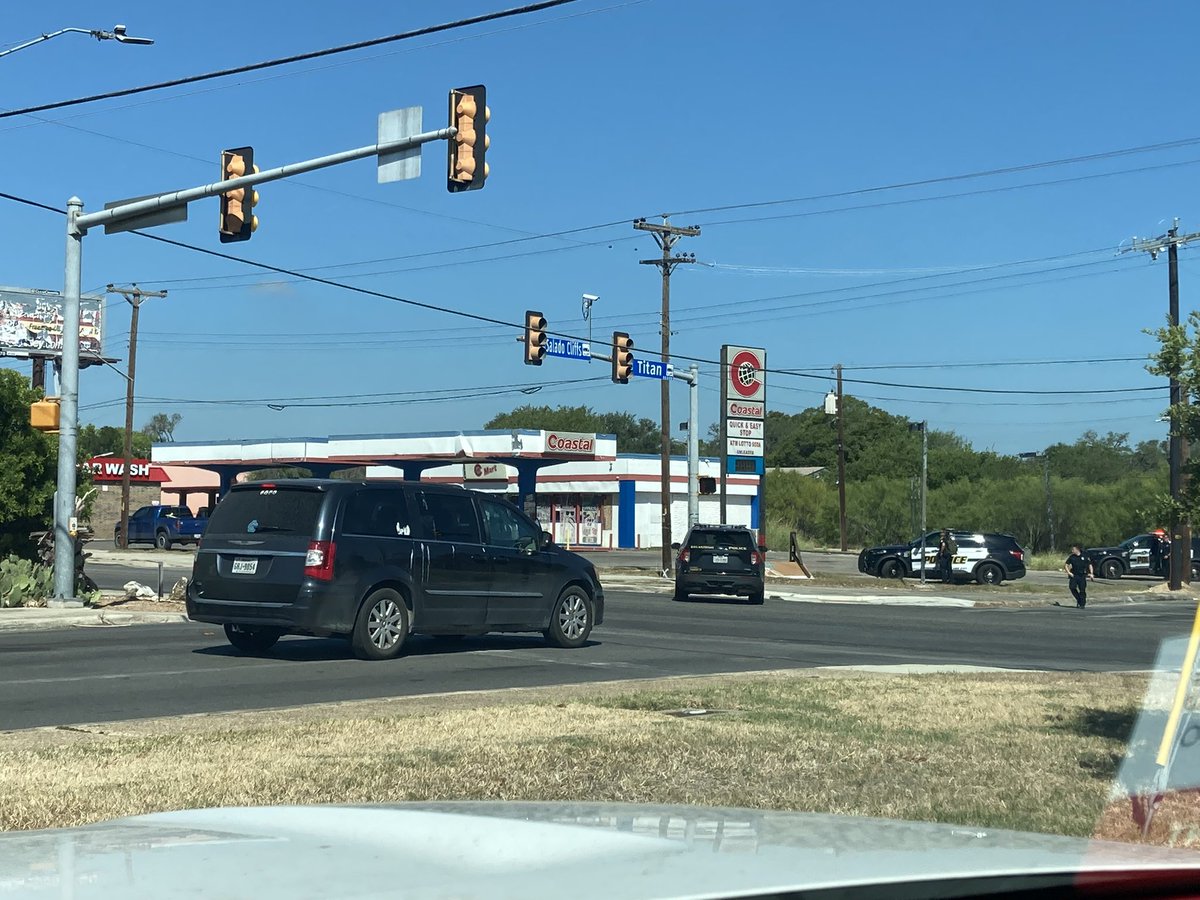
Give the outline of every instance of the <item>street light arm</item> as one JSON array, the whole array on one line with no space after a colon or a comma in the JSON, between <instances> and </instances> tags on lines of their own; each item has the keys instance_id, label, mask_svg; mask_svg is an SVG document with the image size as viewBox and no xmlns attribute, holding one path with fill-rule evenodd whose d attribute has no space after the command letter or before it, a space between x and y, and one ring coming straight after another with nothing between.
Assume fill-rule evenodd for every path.
<instances>
[{"instance_id":1,"label":"street light arm","mask_svg":"<svg viewBox=\"0 0 1200 900\"><path fill-rule=\"evenodd\" d=\"M148 45L155 43L152 39L127 36L125 25L116 25L111 32L98 29L89 29L73 27L63 28L52 32L44 33L35 38L4 50L0 52L0 57L5 56L58 36L69 33L77 33L86 34L94 37L98 40L116 40L121 43Z\"/></svg>"}]
</instances>

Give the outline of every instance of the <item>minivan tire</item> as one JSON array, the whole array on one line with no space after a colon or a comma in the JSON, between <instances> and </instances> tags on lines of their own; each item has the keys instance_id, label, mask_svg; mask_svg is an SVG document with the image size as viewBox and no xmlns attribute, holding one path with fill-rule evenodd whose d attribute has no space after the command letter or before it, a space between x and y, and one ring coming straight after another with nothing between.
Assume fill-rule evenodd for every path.
<instances>
[{"instance_id":1,"label":"minivan tire","mask_svg":"<svg viewBox=\"0 0 1200 900\"><path fill-rule=\"evenodd\" d=\"M568 649L578 648L586 643L594 623L594 607L590 598L584 590L577 586L568 586L562 593L555 604L552 612L549 626L544 632L545 638L551 645Z\"/></svg>"},{"instance_id":2,"label":"minivan tire","mask_svg":"<svg viewBox=\"0 0 1200 900\"><path fill-rule=\"evenodd\" d=\"M170 550L172 545L171 539L169 535L166 531L157 531L155 538L155 547L160 550Z\"/></svg>"},{"instance_id":3,"label":"minivan tire","mask_svg":"<svg viewBox=\"0 0 1200 900\"><path fill-rule=\"evenodd\" d=\"M351 636L351 643L354 654L361 659L375 661L393 659L401 654L409 629L409 613L404 597L397 590L390 588L380 588L369 595L360 607Z\"/></svg>"},{"instance_id":4,"label":"minivan tire","mask_svg":"<svg viewBox=\"0 0 1200 900\"><path fill-rule=\"evenodd\" d=\"M225 624L224 631L228 641L236 649L244 653L257 654L262 653L273 647L282 635L282 631L274 628Z\"/></svg>"}]
</instances>

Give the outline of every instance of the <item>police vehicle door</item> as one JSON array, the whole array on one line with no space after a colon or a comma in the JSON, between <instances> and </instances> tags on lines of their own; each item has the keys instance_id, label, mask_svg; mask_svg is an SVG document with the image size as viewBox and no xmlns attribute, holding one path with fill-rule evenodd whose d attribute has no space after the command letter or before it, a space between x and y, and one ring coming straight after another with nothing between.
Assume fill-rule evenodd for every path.
<instances>
[{"instance_id":1,"label":"police vehicle door","mask_svg":"<svg viewBox=\"0 0 1200 900\"><path fill-rule=\"evenodd\" d=\"M1147 535L1140 535L1126 542L1129 551L1130 567L1130 572L1140 574L1151 574L1151 537Z\"/></svg>"},{"instance_id":2,"label":"police vehicle door","mask_svg":"<svg viewBox=\"0 0 1200 900\"><path fill-rule=\"evenodd\" d=\"M940 540L940 532L932 532L925 537L925 568L927 574L936 570L937 564L937 553ZM921 572L921 542L919 538L911 544L910 555L910 567L915 576Z\"/></svg>"},{"instance_id":3,"label":"police vehicle door","mask_svg":"<svg viewBox=\"0 0 1200 900\"><path fill-rule=\"evenodd\" d=\"M969 534L955 534L954 538L957 544L957 552L954 559L953 568L956 573L968 577L973 577L974 571L979 562L988 556L988 549L983 535Z\"/></svg>"}]
</instances>

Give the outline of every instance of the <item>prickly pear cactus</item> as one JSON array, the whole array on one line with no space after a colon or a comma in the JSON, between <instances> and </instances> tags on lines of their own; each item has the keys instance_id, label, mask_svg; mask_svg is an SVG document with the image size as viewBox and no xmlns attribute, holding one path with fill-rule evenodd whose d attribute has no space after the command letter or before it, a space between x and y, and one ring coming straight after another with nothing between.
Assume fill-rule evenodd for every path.
<instances>
[{"instance_id":1,"label":"prickly pear cactus","mask_svg":"<svg viewBox=\"0 0 1200 900\"><path fill-rule=\"evenodd\" d=\"M53 570L48 567L12 555L0 560L0 608L6 608L28 606L44 606L53 589Z\"/></svg>"}]
</instances>

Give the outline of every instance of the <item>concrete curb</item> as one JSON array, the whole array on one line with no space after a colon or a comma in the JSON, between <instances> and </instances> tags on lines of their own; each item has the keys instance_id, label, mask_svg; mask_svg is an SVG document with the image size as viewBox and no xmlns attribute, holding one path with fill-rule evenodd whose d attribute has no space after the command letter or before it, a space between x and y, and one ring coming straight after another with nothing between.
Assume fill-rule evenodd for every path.
<instances>
[{"instance_id":1,"label":"concrete curb","mask_svg":"<svg viewBox=\"0 0 1200 900\"><path fill-rule=\"evenodd\" d=\"M0 611L0 633L43 630L73 627L106 628L153 624L182 624L190 621L184 613L116 612L102 610L74 610L50 611L43 609L19 609Z\"/></svg>"}]
</instances>

